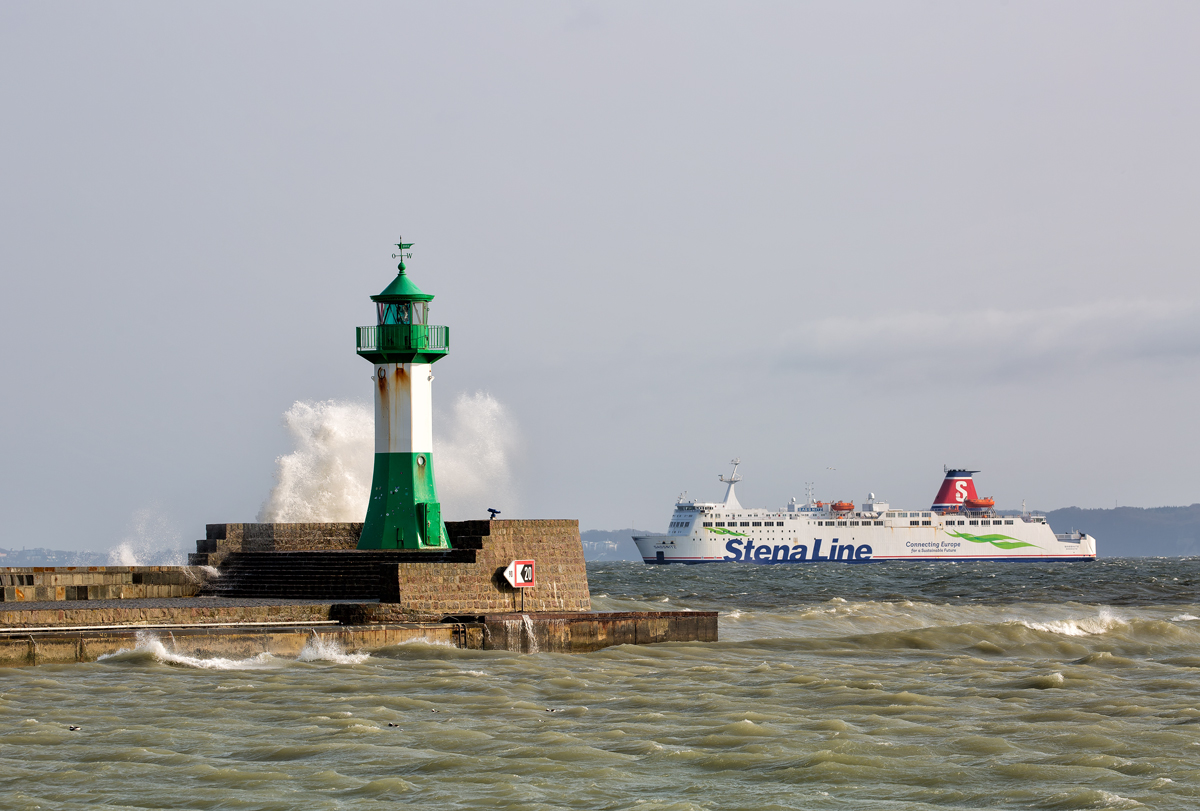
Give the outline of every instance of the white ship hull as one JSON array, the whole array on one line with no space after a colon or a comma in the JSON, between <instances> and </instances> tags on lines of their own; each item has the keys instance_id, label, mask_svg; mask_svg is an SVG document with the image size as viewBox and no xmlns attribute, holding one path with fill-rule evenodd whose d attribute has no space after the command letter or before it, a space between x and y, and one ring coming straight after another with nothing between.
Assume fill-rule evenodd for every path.
<instances>
[{"instance_id":1,"label":"white ship hull","mask_svg":"<svg viewBox=\"0 0 1200 811\"><path fill-rule=\"evenodd\" d=\"M856 509L850 504L827 505L811 500L805 505L790 504L785 510L743 509L732 492L738 478L736 474L726 481L730 486L724 503L704 503L679 499L667 535L633 536L644 563L683 563L738 562L758 564L829 563L862 563L901 560L976 561L1080 561L1096 559L1096 539L1082 532L1055 534L1040 514L1000 515L990 508L970 510L960 495L958 502L923 511L894 510L871 497ZM973 483L969 495L975 500Z\"/></svg>"}]
</instances>

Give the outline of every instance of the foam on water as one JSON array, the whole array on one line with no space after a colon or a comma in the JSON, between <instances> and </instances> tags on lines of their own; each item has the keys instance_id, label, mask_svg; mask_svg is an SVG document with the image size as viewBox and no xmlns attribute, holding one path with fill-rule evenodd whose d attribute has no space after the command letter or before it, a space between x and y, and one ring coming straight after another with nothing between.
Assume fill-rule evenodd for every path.
<instances>
[{"instance_id":1,"label":"foam on water","mask_svg":"<svg viewBox=\"0 0 1200 811\"><path fill-rule=\"evenodd\" d=\"M232 659L220 657L210 657L206 658L183 654L170 650L159 636L150 632L137 632L134 647L99 656L96 661L124 663L154 662L171 665L207 670L264 670L279 667L285 661L264 652L244 659Z\"/></svg>"},{"instance_id":2,"label":"foam on water","mask_svg":"<svg viewBox=\"0 0 1200 811\"><path fill-rule=\"evenodd\" d=\"M1106 609L1102 609L1096 616L1045 622L1037 622L1026 620L1020 620L1019 624L1031 629L1067 636L1088 636L1104 634L1113 630L1126 627L1129 623Z\"/></svg>"},{"instance_id":3,"label":"foam on water","mask_svg":"<svg viewBox=\"0 0 1200 811\"><path fill-rule=\"evenodd\" d=\"M316 662L321 661L342 664L359 664L366 661L371 657L369 653L361 653L347 654L335 640L323 638L314 634L299 655L298 660L304 662Z\"/></svg>"}]
</instances>

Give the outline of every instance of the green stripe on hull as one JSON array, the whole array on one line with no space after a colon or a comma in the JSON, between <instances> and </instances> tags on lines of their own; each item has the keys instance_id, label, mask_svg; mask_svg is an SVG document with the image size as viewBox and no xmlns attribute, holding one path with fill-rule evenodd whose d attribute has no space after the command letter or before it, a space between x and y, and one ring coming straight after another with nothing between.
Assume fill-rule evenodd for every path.
<instances>
[{"instance_id":1,"label":"green stripe on hull","mask_svg":"<svg viewBox=\"0 0 1200 811\"><path fill-rule=\"evenodd\" d=\"M1035 544L1025 542L1011 536L1000 534L976 535L946 530L946 534L960 539L979 544L991 544L1001 549L1008 550L1026 547L1041 548Z\"/></svg>"},{"instance_id":2,"label":"green stripe on hull","mask_svg":"<svg viewBox=\"0 0 1200 811\"><path fill-rule=\"evenodd\" d=\"M450 549L436 494L432 455L428 453L376 453L369 506L358 549Z\"/></svg>"}]
</instances>

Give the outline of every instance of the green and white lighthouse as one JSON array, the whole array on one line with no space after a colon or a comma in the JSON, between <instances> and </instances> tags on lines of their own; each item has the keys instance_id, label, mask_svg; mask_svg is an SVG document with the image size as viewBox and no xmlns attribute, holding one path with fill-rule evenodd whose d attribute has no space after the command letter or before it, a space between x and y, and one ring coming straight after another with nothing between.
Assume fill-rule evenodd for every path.
<instances>
[{"instance_id":1,"label":"green and white lighthouse","mask_svg":"<svg viewBox=\"0 0 1200 811\"><path fill-rule=\"evenodd\" d=\"M370 297L376 305L377 325L357 327L357 353L374 365L375 411L375 456L370 501L358 549L446 549L450 546L442 519L435 484L432 439L432 364L448 353L448 327L429 325L429 304L435 296L422 292L407 276L404 261L412 244L399 242L399 275L379 294Z\"/></svg>"}]
</instances>

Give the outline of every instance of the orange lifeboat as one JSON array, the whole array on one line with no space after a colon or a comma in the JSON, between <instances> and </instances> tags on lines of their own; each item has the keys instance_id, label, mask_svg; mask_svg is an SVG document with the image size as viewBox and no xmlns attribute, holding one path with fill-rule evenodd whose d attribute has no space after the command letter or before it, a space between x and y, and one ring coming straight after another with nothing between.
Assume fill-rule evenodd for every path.
<instances>
[{"instance_id":1,"label":"orange lifeboat","mask_svg":"<svg viewBox=\"0 0 1200 811\"><path fill-rule=\"evenodd\" d=\"M965 500L964 505L969 509L988 509L993 508L995 503L993 498L985 497L984 498L970 499Z\"/></svg>"},{"instance_id":2,"label":"orange lifeboat","mask_svg":"<svg viewBox=\"0 0 1200 811\"><path fill-rule=\"evenodd\" d=\"M832 510L836 512L847 512L854 509L853 503L839 501L831 504Z\"/></svg>"}]
</instances>

